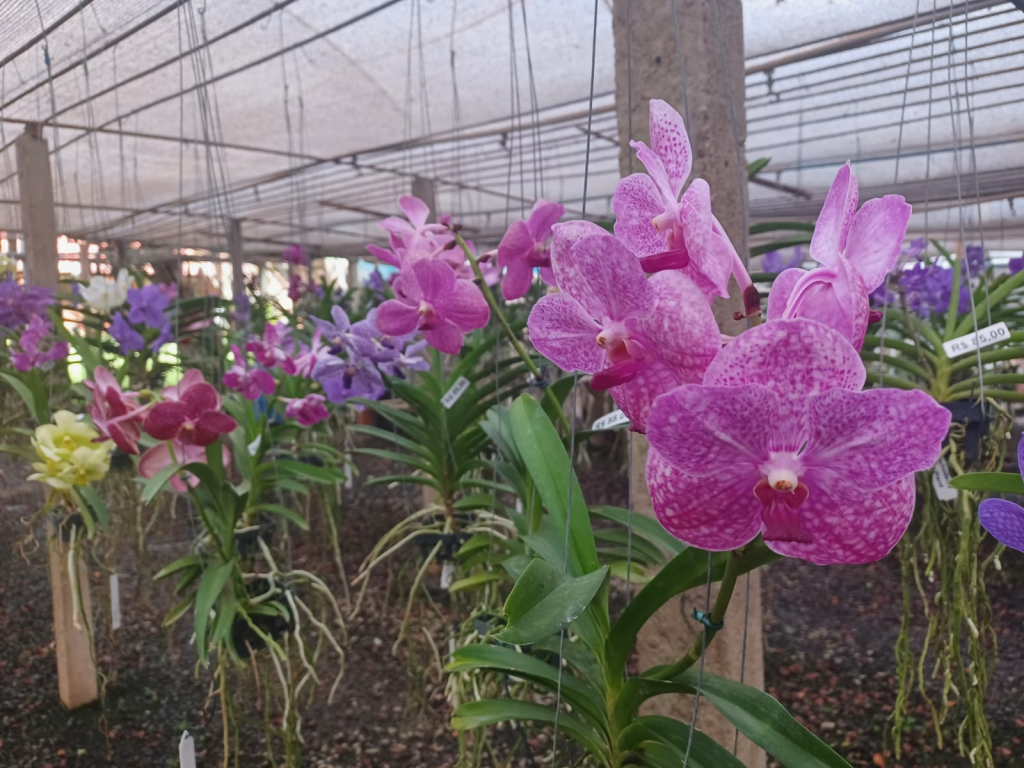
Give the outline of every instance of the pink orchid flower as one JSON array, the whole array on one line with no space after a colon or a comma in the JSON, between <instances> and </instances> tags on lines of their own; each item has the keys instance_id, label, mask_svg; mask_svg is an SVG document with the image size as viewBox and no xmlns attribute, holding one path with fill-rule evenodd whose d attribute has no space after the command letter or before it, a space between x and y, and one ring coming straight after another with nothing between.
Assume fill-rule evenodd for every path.
<instances>
[{"instance_id":1,"label":"pink orchid flower","mask_svg":"<svg viewBox=\"0 0 1024 768\"><path fill-rule=\"evenodd\" d=\"M452 267L444 261L424 259L414 262L399 275L393 286L396 298L383 302L378 309L377 318L378 329L385 335L400 336L420 330L429 344L439 350L449 354L457 354L463 345L463 335L474 329L485 327L489 319L489 308L479 288L473 282L457 279Z\"/></svg>"},{"instance_id":2,"label":"pink orchid flower","mask_svg":"<svg viewBox=\"0 0 1024 768\"><path fill-rule=\"evenodd\" d=\"M423 240L433 234L440 234L448 235L446 226L442 224L431 224L427 222L430 213L430 209L423 200L411 195L402 195L397 202L408 220L398 217L387 217L379 225L389 232L391 247L396 250L401 249L408 251L414 251L421 245ZM428 245L430 250L434 250L435 244L431 241Z\"/></svg>"},{"instance_id":3,"label":"pink orchid flower","mask_svg":"<svg viewBox=\"0 0 1024 768\"><path fill-rule=\"evenodd\" d=\"M542 354L564 370L594 374L591 384L595 390L609 389L614 399L631 421L634 431L646 431L651 404L658 395L686 382L701 382L705 370L720 348L720 334L711 310L696 284L679 272L662 272L648 279L638 261L617 239L594 224L578 220L553 227L552 263L560 293L542 297L532 309L528 323L531 341Z\"/></svg>"},{"instance_id":4,"label":"pink orchid flower","mask_svg":"<svg viewBox=\"0 0 1024 768\"><path fill-rule=\"evenodd\" d=\"M235 364L223 375L223 382L225 387L238 392L249 400L256 400L263 394L268 395L272 394L275 388L275 380L269 372L260 368L248 368L244 354L236 344L231 346Z\"/></svg>"},{"instance_id":5,"label":"pink orchid flower","mask_svg":"<svg viewBox=\"0 0 1024 768\"><path fill-rule=\"evenodd\" d=\"M699 178L693 180L680 199L681 193L692 168L692 153L683 121L679 113L664 101L655 99L649 102L651 148L639 141L629 142L649 173L633 174L620 181L613 196L612 207L616 215L615 234L641 261L646 272L651 273L669 269L680 269L692 279L709 299L715 296L728 297L729 276L735 277L743 294L747 316L760 313L759 298L742 262L711 209L710 190L706 181Z\"/></svg>"},{"instance_id":6,"label":"pink orchid flower","mask_svg":"<svg viewBox=\"0 0 1024 768\"><path fill-rule=\"evenodd\" d=\"M670 533L689 544L716 552L742 547L760 534L773 551L819 564L864 563L884 558L904 533L914 512L915 474L937 462L952 415L924 392L880 388L861 392L867 373L857 353L841 333L811 320L781 320L752 328L729 343L708 367L702 385L686 384L656 399L649 418L647 479L658 519Z\"/></svg>"},{"instance_id":7,"label":"pink orchid flower","mask_svg":"<svg viewBox=\"0 0 1024 768\"><path fill-rule=\"evenodd\" d=\"M144 429L152 437L162 441L175 441L185 444L203 447L211 444L222 434L231 433L238 425L234 418L220 412L221 401L216 389L204 380L201 371L194 369L186 372L179 384L164 390L164 401L155 405L149 412L144 423Z\"/></svg>"},{"instance_id":8,"label":"pink orchid flower","mask_svg":"<svg viewBox=\"0 0 1024 768\"><path fill-rule=\"evenodd\" d=\"M898 260L912 209L901 195L889 195L868 201L857 211L858 185L848 161L839 171L829 191L816 224L810 247L810 254L821 266L813 270L787 269L776 278L769 296L768 313L769 320L803 318L817 320L837 330L859 350L863 343L869 320L869 294L881 285Z\"/></svg>"},{"instance_id":9,"label":"pink orchid flower","mask_svg":"<svg viewBox=\"0 0 1024 768\"><path fill-rule=\"evenodd\" d=\"M286 398L285 417L294 419L304 426L312 426L328 418L330 414L325 404L326 400L325 396L315 393L311 393L302 398Z\"/></svg>"},{"instance_id":10,"label":"pink orchid flower","mask_svg":"<svg viewBox=\"0 0 1024 768\"><path fill-rule=\"evenodd\" d=\"M322 332L320 325L315 328L310 346L303 344L300 352L294 356L290 356L281 363L282 370L288 375L305 378L310 378L317 363L332 356L330 349L321 342Z\"/></svg>"},{"instance_id":11,"label":"pink orchid flower","mask_svg":"<svg viewBox=\"0 0 1024 768\"><path fill-rule=\"evenodd\" d=\"M147 450L140 459L138 467L140 475L145 478L153 478L165 468L173 464L184 465L192 463L208 464L205 446L173 440L155 446ZM170 478L170 486L180 492L186 492L189 487L196 487L200 481L195 475L187 472L178 472ZM231 454L227 446L222 446L222 460L225 467L230 464Z\"/></svg>"},{"instance_id":12,"label":"pink orchid flower","mask_svg":"<svg viewBox=\"0 0 1024 768\"><path fill-rule=\"evenodd\" d=\"M93 381L84 381L85 386L92 392L93 397L89 410L94 425L104 439L111 439L124 453L139 454L138 441L141 436L141 424L148 406L138 404L138 394L130 392L123 392L118 382L110 371L105 366L97 366L94 371Z\"/></svg>"},{"instance_id":13,"label":"pink orchid flower","mask_svg":"<svg viewBox=\"0 0 1024 768\"><path fill-rule=\"evenodd\" d=\"M551 264L549 243L552 227L565 214L565 208L560 204L541 199L536 202L527 221L520 220L512 223L498 246L498 266L506 269L501 291L506 301L520 298L528 292L535 268L550 269Z\"/></svg>"},{"instance_id":14,"label":"pink orchid flower","mask_svg":"<svg viewBox=\"0 0 1024 768\"><path fill-rule=\"evenodd\" d=\"M291 330L286 324L282 323L271 324L267 323L264 330L264 335L262 339L252 336L246 345L246 351L252 353L258 362L267 368L271 368L282 363L289 357L284 347L290 343L291 335Z\"/></svg>"}]
</instances>

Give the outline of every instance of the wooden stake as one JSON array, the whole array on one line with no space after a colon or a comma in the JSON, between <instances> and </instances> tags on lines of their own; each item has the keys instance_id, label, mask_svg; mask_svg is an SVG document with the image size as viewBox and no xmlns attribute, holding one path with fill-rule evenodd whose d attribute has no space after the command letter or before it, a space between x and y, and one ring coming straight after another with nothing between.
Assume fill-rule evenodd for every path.
<instances>
[{"instance_id":1,"label":"wooden stake","mask_svg":"<svg viewBox=\"0 0 1024 768\"><path fill-rule=\"evenodd\" d=\"M87 569L80 558L76 562L78 586L81 594L81 611L76 628L74 613L74 588L71 582L69 567L69 544L64 541L52 523L47 524L49 562L54 614L54 632L58 672L59 693L62 702L67 709L71 710L98 700L97 674L85 621L92 627L93 617Z\"/></svg>"},{"instance_id":2,"label":"wooden stake","mask_svg":"<svg viewBox=\"0 0 1024 768\"><path fill-rule=\"evenodd\" d=\"M53 198L53 191L47 142L42 137L42 126L38 123L29 123L22 134L15 140L22 225L24 230L25 256L24 262L26 283L56 291L59 286L57 243L57 226Z\"/></svg>"}]
</instances>

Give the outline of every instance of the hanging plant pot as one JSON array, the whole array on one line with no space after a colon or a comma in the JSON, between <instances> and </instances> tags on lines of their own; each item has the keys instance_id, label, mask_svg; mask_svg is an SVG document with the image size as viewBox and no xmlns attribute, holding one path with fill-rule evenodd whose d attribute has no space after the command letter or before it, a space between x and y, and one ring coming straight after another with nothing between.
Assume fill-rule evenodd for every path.
<instances>
[{"instance_id":1,"label":"hanging plant pot","mask_svg":"<svg viewBox=\"0 0 1024 768\"><path fill-rule=\"evenodd\" d=\"M295 629L295 615L284 594L289 589L276 583L275 588L281 593L272 600L261 604L268 607L271 601L284 611L275 611L274 615L260 613L250 616L252 623L260 631L258 632L243 618L236 618L232 624L231 642L236 652L241 658L246 659L266 647L266 642L260 633L277 641ZM260 593L258 587L263 586L266 582L253 582L248 585L247 590L252 597L257 597Z\"/></svg>"},{"instance_id":2,"label":"hanging plant pot","mask_svg":"<svg viewBox=\"0 0 1024 768\"><path fill-rule=\"evenodd\" d=\"M236 552L243 558L251 557L260 551L258 540L262 539L268 547L272 545L277 528L277 518L262 515L258 524L239 529L234 532L234 543Z\"/></svg>"},{"instance_id":3,"label":"hanging plant pot","mask_svg":"<svg viewBox=\"0 0 1024 768\"><path fill-rule=\"evenodd\" d=\"M964 451L966 460L975 460L981 455L981 440L988 434L990 423L982 411L981 405L978 401L967 399L939 403L952 413L952 422L965 425Z\"/></svg>"}]
</instances>

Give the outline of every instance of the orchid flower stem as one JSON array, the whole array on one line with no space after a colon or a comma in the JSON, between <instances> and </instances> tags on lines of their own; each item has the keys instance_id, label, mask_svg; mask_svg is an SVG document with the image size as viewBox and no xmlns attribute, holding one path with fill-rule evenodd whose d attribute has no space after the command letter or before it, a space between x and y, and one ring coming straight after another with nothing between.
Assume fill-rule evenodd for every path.
<instances>
[{"instance_id":1,"label":"orchid flower stem","mask_svg":"<svg viewBox=\"0 0 1024 768\"><path fill-rule=\"evenodd\" d=\"M492 311L494 313L515 350L538 382L543 378L541 372L514 332L499 305L493 293L484 278L478 262L459 233L453 232L455 240L462 249L470 263L486 300ZM571 432L571 428L562 406L549 388L544 388L543 395L559 418L564 434L567 439Z\"/></svg>"},{"instance_id":2,"label":"orchid flower stem","mask_svg":"<svg viewBox=\"0 0 1024 768\"><path fill-rule=\"evenodd\" d=\"M741 549L729 553L719 591L709 618L709 623L721 626L733 594L738 577L741 571ZM707 627L696 637L687 653L678 662L662 668L648 677L659 680L672 680L694 665L705 651L719 630Z\"/></svg>"}]
</instances>

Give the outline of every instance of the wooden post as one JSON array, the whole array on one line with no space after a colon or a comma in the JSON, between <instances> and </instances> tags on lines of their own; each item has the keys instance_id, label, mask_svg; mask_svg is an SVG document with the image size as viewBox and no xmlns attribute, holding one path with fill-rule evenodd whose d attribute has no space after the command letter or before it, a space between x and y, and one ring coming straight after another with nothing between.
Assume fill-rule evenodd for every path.
<instances>
[{"instance_id":1,"label":"wooden post","mask_svg":"<svg viewBox=\"0 0 1024 768\"><path fill-rule=\"evenodd\" d=\"M436 197L434 180L420 177L415 177L413 181L411 194L416 197L424 201L430 210L431 214L431 219L436 221L438 213L436 209Z\"/></svg>"},{"instance_id":2,"label":"wooden post","mask_svg":"<svg viewBox=\"0 0 1024 768\"><path fill-rule=\"evenodd\" d=\"M25 245L25 282L29 284L57 291L59 287L57 240L58 236L47 142L42 136L42 126L38 123L27 123L24 132L15 140L21 213Z\"/></svg>"},{"instance_id":3,"label":"wooden post","mask_svg":"<svg viewBox=\"0 0 1024 768\"><path fill-rule=\"evenodd\" d=\"M245 284L243 268L244 262L244 254L241 227L241 223L238 219L232 218L227 221L227 241L232 273L232 299L235 303L236 314L240 308L239 299L245 297Z\"/></svg>"},{"instance_id":4,"label":"wooden post","mask_svg":"<svg viewBox=\"0 0 1024 768\"><path fill-rule=\"evenodd\" d=\"M71 710L95 701L98 697L97 674L85 621L92 629L93 619L88 574L84 561L80 558L76 561L78 583L82 598L81 613L77 628L74 619L74 593L70 578L69 563L69 544L63 540L61 533L51 522L47 526L49 565L53 604L55 645L57 661L59 694L62 702L67 709Z\"/></svg>"},{"instance_id":5,"label":"wooden post","mask_svg":"<svg viewBox=\"0 0 1024 768\"><path fill-rule=\"evenodd\" d=\"M707 180L711 188L712 208L741 256L746 257L747 185L745 171L741 177L737 166L746 159L736 153L745 141L743 34L741 0L675 0L676 8L662 0L623 0L613 5L613 29L616 52L616 98L621 149L619 166L623 175L630 173L630 139L648 141L649 99L659 98L670 102L684 117L693 153L693 175ZM737 681L743 672L744 683L763 689L763 651L760 578L756 572L749 577L749 603L747 577L741 577L725 620L725 630L719 633L707 651L705 670ZM637 648L640 669L677 660L700 634L701 626L691 618L692 608L705 608L705 590L702 586L665 605L639 633ZM649 516L654 514L644 475L648 444L644 436L632 436L633 510ZM700 706L698 727L732 752L735 729L713 706ZM690 722L694 698L664 696L651 699L642 709L645 714L659 714ZM744 309L734 280L730 300L715 300L714 312L724 333L737 333L745 327L733 320L733 311ZM738 756L745 766L764 768L767 758L756 745L740 737ZM632 172L643 172L643 166L633 158ZM747 627L745 664L743 650L745 621ZM712 602L717 594L717 583L712 587ZM677 20L680 40L675 37Z\"/></svg>"}]
</instances>

